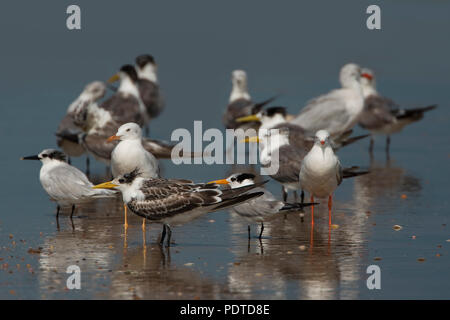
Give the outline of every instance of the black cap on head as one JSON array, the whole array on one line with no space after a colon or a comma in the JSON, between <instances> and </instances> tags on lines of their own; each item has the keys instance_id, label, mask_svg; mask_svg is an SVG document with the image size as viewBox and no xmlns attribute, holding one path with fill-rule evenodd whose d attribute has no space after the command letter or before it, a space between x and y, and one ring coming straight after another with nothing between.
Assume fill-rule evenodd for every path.
<instances>
[{"instance_id":1,"label":"black cap on head","mask_svg":"<svg viewBox=\"0 0 450 320\"><path fill-rule=\"evenodd\" d=\"M140 55L137 57L136 58L136 64L140 67L138 68L143 68L146 64L151 63L151 64L155 64L155 61L153 56L148 54L143 54L145 55Z\"/></svg>"},{"instance_id":2,"label":"black cap on head","mask_svg":"<svg viewBox=\"0 0 450 320\"><path fill-rule=\"evenodd\" d=\"M44 154L48 156L51 160L52 159L63 161L65 162L66 160L66 156L63 152L56 150L51 150L50 152L46 152L42 155L44 156Z\"/></svg>"},{"instance_id":3,"label":"black cap on head","mask_svg":"<svg viewBox=\"0 0 450 320\"><path fill-rule=\"evenodd\" d=\"M136 71L134 67L131 65L125 65L121 67L120 71L121 71L127 74L133 81L137 81L138 80L138 76Z\"/></svg>"},{"instance_id":4,"label":"black cap on head","mask_svg":"<svg viewBox=\"0 0 450 320\"><path fill-rule=\"evenodd\" d=\"M131 172L123 175L124 183L128 183L129 184L133 182L135 178L136 178L141 175L138 168L136 168Z\"/></svg>"},{"instance_id":5,"label":"black cap on head","mask_svg":"<svg viewBox=\"0 0 450 320\"><path fill-rule=\"evenodd\" d=\"M274 106L276 107L271 107L266 109L265 112L266 115L270 117L274 116L276 114L282 114L284 117L287 114L286 107L278 106Z\"/></svg>"},{"instance_id":6,"label":"black cap on head","mask_svg":"<svg viewBox=\"0 0 450 320\"><path fill-rule=\"evenodd\" d=\"M236 176L236 180L240 183L247 179L255 180L253 179L255 179L255 175L250 173L243 173L241 174L240 174Z\"/></svg>"}]
</instances>

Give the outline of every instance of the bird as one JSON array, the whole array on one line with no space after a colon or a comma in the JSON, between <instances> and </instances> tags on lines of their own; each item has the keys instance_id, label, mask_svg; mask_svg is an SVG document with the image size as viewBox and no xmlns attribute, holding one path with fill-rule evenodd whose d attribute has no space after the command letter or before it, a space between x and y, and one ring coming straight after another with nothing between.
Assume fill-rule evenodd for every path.
<instances>
[{"instance_id":1,"label":"bird","mask_svg":"<svg viewBox=\"0 0 450 320\"><path fill-rule=\"evenodd\" d=\"M86 85L82 92L76 100L71 103L67 110L66 114L60 123L55 134L57 137L57 144L64 152L69 157L68 161L70 164L70 157L79 157L85 153L84 147L79 143L77 136L84 130L78 124L77 116L80 116L77 112L78 109L83 108L87 110L92 104L94 104L105 95L106 89L105 85L101 82L95 81ZM89 171L89 158L87 156L86 165L88 173Z\"/></svg>"},{"instance_id":2,"label":"bird","mask_svg":"<svg viewBox=\"0 0 450 320\"><path fill-rule=\"evenodd\" d=\"M61 151L53 149L45 149L37 155L22 157L21 160L40 160L42 164L40 171L40 181L42 186L53 201L57 202L57 212L56 217L58 218L61 207L71 206L71 213L70 217L72 218L76 205L90 201L95 198L112 197L116 194L110 190L96 190L92 189L93 185L88 179L84 173L66 162L66 155Z\"/></svg>"},{"instance_id":3,"label":"bird","mask_svg":"<svg viewBox=\"0 0 450 320\"><path fill-rule=\"evenodd\" d=\"M357 123L364 106L364 102L360 80L361 71L359 65L350 62L342 67L340 73L340 81L342 88L336 89L309 101L307 104L291 122L292 123L300 126L312 136L319 130L323 129L328 131L332 137L338 136L351 129Z\"/></svg>"},{"instance_id":4,"label":"bird","mask_svg":"<svg viewBox=\"0 0 450 320\"><path fill-rule=\"evenodd\" d=\"M110 111L112 117L117 123L122 124L130 122L138 123L141 126L145 125L149 120L146 108L140 96L138 86L139 79L135 68L131 65L123 65L117 73L108 79L109 84L114 82L120 80L120 85L116 92L108 99L101 104L101 108Z\"/></svg>"},{"instance_id":5,"label":"bird","mask_svg":"<svg viewBox=\"0 0 450 320\"><path fill-rule=\"evenodd\" d=\"M157 75L157 65L153 56L148 54L138 55L135 60L136 64L135 70L137 71L138 79L137 83L141 99L145 105L148 116L152 119L157 117L161 113L164 108L164 102L160 93Z\"/></svg>"},{"instance_id":6,"label":"bird","mask_svg":"<svg viewBox=\"0 0 450 320\"><path fill-rule=\"evenodd\" d=\"M332 146L331 148L330 134L325 130L320 130L316 133L314 145L312 148L304 158L302 162L299 174L299 179L302 189L310 193L311 202L314 202L314 197L320 198L324 198L328 197L329 225L331 225L332 195L335 190L342 182L344 176L342 167L338 158L334 153ZM314 225L314 204L311 207L311 224Z\"/></svg>"},{"instance_id":7,"label":"bird","mask_svg":"<svg viewBox=\"0 0 450 320\"><path fill-rule=\"evenodd\" d=\"M137 169L139 170L140 174L143 178L159 178L159 165L157 159L143 147L142 140L142 131L138 124L134 123L126 123L119 127L117 133L108 138L107 141L110 142L119 140L120 141L113 150L111 156L111 170L113 178L123 175ZM124 227L128 228L127 217L127 210L125 205L125 220ZM142 227L143 231L145 231L145 219L144 217Z\"/></svg>"},{"instance_id":8,"label":"bird","mask_svg":"<svg viewBox=\"0 0 450 320\"><path fill-rule=\"evenodd\" d=\"M196 183L189 180L177 179L164 179L160 178L152 179L146 179L140 176L140 172L136 169L131 172L120 176L110 181L94 186L95 189L116 189L121 191L124 202L132 212L153 222L158 222L163 223L163 232L161 236L160 244L163 245L166 233L168 233L167 246L170 246L171 232L171 224L174 225L188 222L206 213L228 208L249 200L256 197L262 196L263 192L247 192L258 187L263 184L261 183L234 189L222 190L218 184Z\"/></svg>"},{"instance_id":9,"label":"bird","mask_svg":"<svg viewBox=\"0 0 450 320\"><path fill-rule=\"evenodd\" d=\"M242 217L251 222L261 222L261 227L259 237L261 240L264 229L264 222L276 218L281 213L294 210L302 210L304 207L312 205L309 203L285 203L287 202L277 200L275 196L269 191L261 187L257 187L251 191L258 192L263 192L262 196L252 199L231 208L230 211L237 214ZM255 175L250 173L235 173L224 179L211 181L210 183L229 185L230 189L234 189L255 184ZM250 239L250 225L248 225L248 239Z\"/></svg>"},{"instance_id":10,"label":"bird","mask_svg":"<svg viewBox=\"0 0 450 320\"><path fill-rule=\"evenodd\" d=\"M223 115L222 119L224 124L227 129L235 129L240 128L244 129L253 128L257 128L259 124L252 124L248 125L236 122L236 119L242 117L257 113L262 107L274 100L278 96L275 96L259 103L253 102L248 91L247 78L247 73L243 70L234 70L232 73L232 90L230 96L228 105Z\"/></svg>"},{"instance_id":11,"label":"bird","mask_svg":"<svg viewBox=\"0 0 450 320\"><path fill-rule=\"evenodd\" d=\"M363 94L365 101L365 105L359 120L359 126L371 132L371 137L369 151L372 155L373 151L374 141L373 135L381 134L386 136L386 153L389 154L390 139L390 135L397 133L403 129L407 125L417 121L423 118L425 112L435 109L438 105L431 105L424 107L405 109L402 108L392 100L380 95L376 89L376 81L374 72L368 68L363 68L361 75L361 82Z\"/></svg>"},{"instance_id":12,"label":"bird","mask_svg":"<svg viewBox=\"0 0 450 320\"><path fill-rule=\"evenodd\" d=\"M288 191L294 191L295 198L297 198L297 190L301 190L298 175L300 171L303 158L304 158L314 145L314 138L309 137L301 127L290 123L280 123L269 129L260 129L257 136L244 138L244 142L259 142L260 152L260 164L264 168L278 167L276 171L270 174L271 177L282 185L282 196L283 201L287 201ZM365 135L348 138L346 133L331 142L334 149L337 150L342 147L357 141L368 136ZM351 178L355 175L367 173L364 171L358 171L358 167L353 167L344 169L345 177ZM301 202L304 202L304 193L302 190L301 195ZM264 117L261 117L262 121L264 125Z\"/></svg>"}]
</instances>

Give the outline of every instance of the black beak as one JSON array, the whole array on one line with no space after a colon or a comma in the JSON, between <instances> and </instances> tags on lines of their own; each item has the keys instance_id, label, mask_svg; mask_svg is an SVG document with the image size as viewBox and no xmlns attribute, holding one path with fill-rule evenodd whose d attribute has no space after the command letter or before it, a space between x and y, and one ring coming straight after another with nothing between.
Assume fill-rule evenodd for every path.
<instances>
[{"instance_id":1,"label":"black beak","mask_svg":"<svg viewBox=\"0 0 450 320\"><path fill-rule=\"evenodd\" d=\"M32 156L23 157L19 160L39 160L41 159L37 156L39 155L34 155Z\"/></svg>"}]
</instances>

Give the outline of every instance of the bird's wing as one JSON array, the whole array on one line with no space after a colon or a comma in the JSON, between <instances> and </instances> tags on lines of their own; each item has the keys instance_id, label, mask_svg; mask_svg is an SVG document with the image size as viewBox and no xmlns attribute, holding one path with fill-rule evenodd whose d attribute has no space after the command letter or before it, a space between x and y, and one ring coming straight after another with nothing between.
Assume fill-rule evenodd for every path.
<instances>
[{"instance_id":1,"label":"bird's wing","mask_svg":"<svg viewBox=\"0 0 450 320\"><path fill-rule=\"evenodd\" d=\"M307 151L300 150L290 145L283 145L279 150L279 167L277 173L270 176L281 183L295 183L299 181L299 174L303 158L307 155ZM271 166L274 166L274 163L271 163ZM271 160L276 162L276 159Z\"/></svg>"},{"instance_id":2,"label":"bird's wing","mask_svg":"<svg viewBox=\"0 0 450 320\"><path fill-rule=\"evenodd\" d=\"M313 137L308 136L303 128L298 125L291 123L285 122L287 123L282 123L275 126L270 129L289 130L289 143L297 149L306 151L307 153L311 149L314 143Z\"/></svg>"},{"instance_id":3,"label":"bird's wing","mask_svg":"<svg viewBox=\"0 0 450 320\"><path fill-rule=\"evenodd\" d=\"M147 112L152 119L158 116L162 109L161 101L159 91L159 86L155 83L146 79L139 79L138 83L139 91L141 98L143 102L146 107Z\"/></svg>"},{"instance_id":4,"label":"bird's wing","mask_svg":"<svg viewBox=\"0 0 450 320\"><path fill-rule=\"evenodd\" d=\"M107 142L108 136L95 133L93 134L89 134L84 136L82 140L82 144L85 149L89 152L96 157L103 159L109 160L111 158L111 154L113 150L117 144L117 142Z\"/></svg>"},{"instance_id":5,"label":"bird's wing","mask_svg":"<svg viewBox=\"0 0 450 320\"><path fill-rule=\"evenodd\" d=\"M350 116L347 111L344 94L342 93L341 89L337 90L334 90L327 94L318 97L310 101L291 122L299 125L307 131L313 134L318 130L325 129L329 131L332 136L336 132L340 132L344 129L343 126L349 122Z\"/></svg>"},{"instance_id":6,"label":"bird's wing","mask_svg":"<svg viewBox=\"0 0 450 320\"><path fill-rule=\"evenodd\" d=\"M339 159L338 160L336 156L336 175L337 183L339 186L342 182L343 178L343 170L341 165Z\"/></svg>"},{"instance_id":7,"label":"bird's wing","mask_svg":"<svg viewBox=\"0 0 450 320\"><path fill-rule=\"evenodd\" d=\"M246 116L251 114L253 104L250 100L246 99L237 99L230 103L227 107L225 112L223 116L223 123L227 129L233 129L238 127L240 125L234 120L238 118Z\"/></svg>"},{"instance_id":8,"label":"bird's wing","mask_svg":"<svg viewBox=\"0 0 450 320\"><path fill-rule=\"evenodd\" d=\"M135 96L122 94L121 92L115 94L101 104L100 108L110 111L112 118L120 125L127 123L132 122L136 123L141 126L144 124L144 120L140 111L139 104L139 100Z\"/></svg>"},{"instance_id":9,"label":"bird's wing","mask_svg":"<svg viewBox=\"0 0 450 320\"><path fill-rule=\"evenodd\" d=\"M387 98L377 95L369 95L365 100L365 105L362 113L359 119L359 123L363 128L368 129L375 129L380 128L388 124L395 122L395 116L392 115L392 108L396 105L393 101Z\"/></svg>"}]
</instances>

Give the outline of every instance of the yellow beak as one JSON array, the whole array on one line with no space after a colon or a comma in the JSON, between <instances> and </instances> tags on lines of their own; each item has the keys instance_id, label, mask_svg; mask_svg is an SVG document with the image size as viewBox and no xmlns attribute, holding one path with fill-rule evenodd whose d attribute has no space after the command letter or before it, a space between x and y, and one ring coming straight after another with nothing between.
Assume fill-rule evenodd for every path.
<instances>
[{"instance_id":1,"label":"yellow beak","mask_svg":"<svg viewBox=\"0 0 450 320\"><path fill-rule=\"evenodd\" d=\"M250 116L241 117L234 120L237 122L245 122L260 121L260 118L258 116L254 115L248 115Z\"/></svg>"},{"instance_id":2,"label":"yellow beak","mask_svg":"<svg viewBox=\"0 0 450 320\"><path fill-rule=\"evenodd\" d=\"M107 142L111 142L116 140L120 140L120 137L115 135L112 136L107 139Z\"/></svg>"},{"instance_id":3,"label":"yellow beak","mask_svg":"<svg viewBox=\"0 0 450 320\"><path fill-rule=\"evenodd\" d=\"M115 189L113 188L118 187L118 185L112 183L112 181L108 181L110 182L107 182L93 186L92 188L95 189Z\"/></svg>"},{"instance_id":4,"label":"yellow beak","mask_svg":"<svg viewBox=\"0 0 450 320\"><path fill-rule=\"evenodd\" d=\"M119 74L117 74L113 75L113 76L109 78L107 82L109 83L113 83L119 80L120 78Z\"/></svg>"},{"instance_id":5,"label":"yellow beak","mask_svg":"<svg viewBox=\"0 0 450 320\"><path fill-rule=\"evenodd\" d=\"M214 183L217 184L229 184L229 183L226 179L223 179L219 180L215 180L207 183L210 184Z\"/></svg>"},{"instance_id":6,"label":"yellow beak","mask_svg":"<svg viewBox=\"0 0 450 320\"><path fill-rule=\"evenodd\" d=\"M260 140L258 136L255 136L251 137L247 137L244 139L239 142L246 142L251 143L260 142Z\"/></svg>"}]
</instances>

